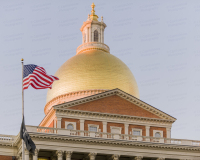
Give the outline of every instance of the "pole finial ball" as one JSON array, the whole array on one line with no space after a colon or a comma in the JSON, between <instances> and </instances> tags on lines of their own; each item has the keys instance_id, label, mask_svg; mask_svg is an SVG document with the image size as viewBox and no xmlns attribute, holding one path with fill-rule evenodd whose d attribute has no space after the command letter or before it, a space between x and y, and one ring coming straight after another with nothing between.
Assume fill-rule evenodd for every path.
<instances>
[{"instance_id":1,"label":"pole finial ball","mask_svg":"<svg viewBox=\"0 0 200 160\"><path fill-rule=\"evenodd\" d=\"M23 57L21 60L22 61L24 61Z\"/></svg>"}]
</instances>

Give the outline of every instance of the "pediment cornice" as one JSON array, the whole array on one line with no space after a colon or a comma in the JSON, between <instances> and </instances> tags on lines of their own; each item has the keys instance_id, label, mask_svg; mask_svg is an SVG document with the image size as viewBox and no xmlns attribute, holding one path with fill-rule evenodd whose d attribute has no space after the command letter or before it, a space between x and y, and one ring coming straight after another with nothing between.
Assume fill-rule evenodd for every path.
<instances>
[{"instance_id":1,"label":"pediment cornice","mask_svg":"<svg viewBox=\"0 0 200 160\"><path fill-rule=\"evenodd\" d=\"M116 95L138 106L145 110L154 114L155 115L156 115L162 119L168 120L173 122L177 119L167 114L152 106L131 95L119 89L114 89L112 90L106 91L101 93L86 97L72 101L64 103L54 106L52 107L56 110L62 110L69 109L71 107L86 103L100 99L114 95Z\"/></svg>"}]
</instances>

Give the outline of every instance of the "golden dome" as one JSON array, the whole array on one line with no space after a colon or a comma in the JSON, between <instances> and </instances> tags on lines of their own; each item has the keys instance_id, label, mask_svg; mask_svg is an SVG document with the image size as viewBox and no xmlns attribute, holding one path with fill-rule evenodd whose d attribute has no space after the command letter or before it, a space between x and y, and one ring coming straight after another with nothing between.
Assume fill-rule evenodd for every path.
<instances>
[{"instance_id":1,"label":"golden dome","mask_svg":"<svg viewBox=\"0 0 200 160\"><path fill-rule=\"evenodd\" d=\"M95 49L91 49L83 53L79 53L68 60L59 68L55 75L60 79L54 82L52 88L48 90L47 97L47 102L52 100L61 95L64 95L71 92L75 92L87 90L93 90L97 89L108 90L118 88L138 98L139 98L139 93L136 81L133 75L127 66L121 60L114 56L109 53L102 50Z\"/></svg>"}]
</instances>

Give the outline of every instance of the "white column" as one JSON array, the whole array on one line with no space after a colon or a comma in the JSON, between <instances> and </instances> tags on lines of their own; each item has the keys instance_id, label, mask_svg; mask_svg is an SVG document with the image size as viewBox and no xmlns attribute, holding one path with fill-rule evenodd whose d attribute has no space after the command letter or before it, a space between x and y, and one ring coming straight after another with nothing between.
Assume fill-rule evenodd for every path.
<instances>
[{"instance_id":1,"label":"white column","mask_svg":"<svg viewBox=\"0 0 200 160\"><path fill-rule=\"evenodd\" d=\"M57 159L59 160L63 160L63 151L58 151L56 152L57 156Z\"/></svg>"},{"instance_id":2,"label":"white column","mask_svg":"<svg viewBox=\"0 0 200 160\"><path fill-rule=\"evenodd\" d=\"M61 119L63 118L57 117L57 128L60 129L61 129ZM57 133L60 134L63 132L61 130L57 130Z\"/></svg>"},{"instance_id":3,"label":"white column","mask_svg":"<svg viewBox=\"0 0 200 160\"><path fill-rule=\"evenodd\" d=\"M103 123L103 132L107 133L107 122L105 121L101 122Z\"/></svg>"},{"instance_id":4,"label":"white column","mask_svg":"<svg viewBox=\"0 0 200 160\"><path fill-rule=\"evenodd\" d=\"M106 133L107 133L107 122L105 121L101 122L103 123L103 132ZM107 138L107 134L103 134L103 138Z\"/></svg>"},{"instance_id":5,"label":"white column","mask_svg":"<svg viewBox=\"0 0 200 160\"><path fill-rule=\"evenodd\" d=\"M29 152L26 148L25 151L25 160L29 160Z\"/></svg>"},{"instance_id":6,"label":"white column","mask_svg":"<svg viewBox=\"0 0 200 160\"><path fill-rule=\"evenodd\" d=\"M103 39L102 41L103 37L103 33L102 24L101 27L101 38L100 36L101 40L100 42L102 43Z\"/></svg>"},{"instance_id":7,"label":"white column","mask_svg":"<svg viewBox=\"0 0 200 160\"><path fill-rule=\"evenodd\" d=\"M125 129L125 134L128 134L128 130L129 124L125 123L124 125Z\"/></svg>"},{"instance_id":8,"label":"white column","mask_svg":"<svg viewBox=\"0 0 200 160\"><path fill-rule=\"evenodd\" d=\"M167 138L171 138L171 128L166 127L168 128L166 128L167 134Z\"/></svg>"},{"instance_id":9,"label":"white column","mask_svg":"<svg viewBox=\"0 0 200 160\"><path fill-rule=\"evenodd\" d=\"M66 160L71 160L72 151L66 151Z\"/></svg>"},{"instance_id":10,"label":"white column","mask_svg":"<svg viewBox=\"0 0 200 160\"><path fill-rule=\"evenodd\" d=\"M104 43L104 28L102 31L102 42L100 43Z\"/></svg>"},{"instance_id":11,"label":"white column","mask_svg":"<svg viewBox=\"0 0 200 160\"><path fill-rule=\"evenodd\" d=\"M124 134L128 136L125 136L125 139L128 140L129 138L128 133L129 135L128 131L129 125L130 124L124 123L125 133Z\"/></svg>"},{"instance_id":12,"label":"white column","mask_svg":"<svg viewBox=\"0 0 200 160\"><path fill-rule=\"evenodd\" d=\"M98 42L101 42L101 35L102 34L98 33Z\"/></svg>"},{"instance_id":13,"label":"white column","mask_svg":"<svg viewBox=\"0 0 200 160\"><path fill-rule=\"evenodd\" d=\"M146 130L146 136L149 137L150 135L150 126L145 126ZM146 138L146 141L150 141L150 138Z\"/></svg>"},{"instance_id":14,"label":"white column","mask_svg":"<svg viewBox=\"0 0 200 160\"><path fill-rule=\"evenodd\" d=\"M84 44L84 30L82 33L82 44Z\"/></svg>"},{"instance_id":15,"label":"white column","mask_svg":"<svg viewBox=\"0 0 200 160\"><path fill-rule=\"evenodd\" d=\"M144 158L141 156L136 156L138 157L134 157L134 160L142 160Z\"/></svg>"},{"instance_id":16,"label":"white column","mask_svg":"<svg viewBox=\"0 0 200 160\"><path fill-rule=\"evenodd\" d=\"M89 39L88 33L89 35L88 30L88 26L86 29L86 42L87 44L89 40L88 37Z\"/></svg>"},{"instance_id":17,"label":"white column","mask_svg":"<svg viewBox=\"0 0 200 160\"><path fill-rule=\"evenodd\" d=\"M112 160L119 160L120 155L114 154L116 155L113 155L111 156Z\"/></svg>"},{"instance_id":18,"label":"white column","mask_svg":"<svg viewBox=\"0 0 200 160\"><path fill-rule=\"evenodd\" d=\"M36 148L33 156L33 160L38 160L38 156L39 150L37 149Z\"/></svg>"},{"instance_id":19,"label":"white column","mask_svg":"<svg viewBox=\"0 0 200 160\"><path fill-rule=\"evenodd\" d=\"M94 42L94 32L92 32L92 42Z\"/></svg>"},{"instance_id":20,"label":"white column","mask_svg":"<svg viewBox=\"0 0 200 160\"><path fill-rule=\"evenodd\" d=\"M61 128L61 119L63 118L57 117L57 128Z\"/></svg>"},{"instance_id":21,"label":"white column","mask_svg":"<svg viewBox=\"0 0 200 160\"><path fill-rule=\"evenodd\" d=\"M84 122L85 120L84 119L80 119L80 130L83 131L84 131ZM84 132L81 132L80 135L83 136L84 136Z\"/></svg>"},{"instance_id":22,"label":"white column","mask_svg":"<svg viewBox=\"0 0 200 160\"><path fill-rule=\"evenodd\" d=\"M89 27L89 42L91 42L91 27Z\"/></svg>"},{"instance_id":23,"label":"white column","mask_svg":"<svg viewBox=\"0 0 200 160\"><path fill-rule=\"evenodd\" d=\"M97 154L98 153L89 153L89 155L88 155L90 159L91 160L95 160L95 158Z\"/></svg>"}]
</instances>

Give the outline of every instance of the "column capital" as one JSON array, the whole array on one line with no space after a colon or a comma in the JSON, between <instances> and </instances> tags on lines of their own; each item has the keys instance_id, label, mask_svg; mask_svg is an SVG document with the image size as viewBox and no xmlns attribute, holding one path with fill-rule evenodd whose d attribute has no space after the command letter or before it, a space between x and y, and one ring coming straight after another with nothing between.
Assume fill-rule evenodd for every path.
<instances>
[{"instance_id":1,"label":"column capital","mask_svg":"<svg viewBox=\"0 0 200 160\"><path fill-rule=\"evenodd\" d=\"M61 121L62 117L56 117L57 122L58 121Z\"/></svg>"},{"instance_id":2,"label":"column capital","mask_svg":"<svg viewBox=\"0 0 200 160\"><path fill-rule=\"evenodd\" d=\"M66 151L65 153L67 158L71 158L72 153L74 152L72 151Z\"/></svg>"},{"instance_id":3,"label":"column capital","mask_svg":"<svg viewBox=\"0 0 200 160\"><path fill-rule=\"evenodd\" d=\"M125 127L128 127L129 125L129 123L124 123Z\"/></svg>"},{"instance_id":4,"label":"column capital","mask_svg":"<svg viewBox=\"0 0 200 160\"><path fill-rule=\"evenodd\" d=\"M105 125L107 124L107 121L102 121L102 124Z\"/></svg>"},{"instance_id":5,"label":"column capital","mask_svg":"<svg viewBox=\"0 0 200 160\"><path fill-rule=\"evenodd\" d=\"M56 151L56 154L58 158L62 158L63 156L63 151L59 150L60 151Z\"/></svg>"},{"instance_id":6,"label":"column capital","mask_svg":"<svg viewBox=\"0 0 200 160\"><path fill-rule=\"evenodd\" d=\"M80 119L80 123L84 123L85 119Z\"/></svg>"},{"instance_id":7,"label":"column capital","mask_svg":"<svg viewBox=\"0 0 200 160\"><path fill-rule=\"evenodd\" d=\"M29 152L26 148L24 154L27 155L29 155Z\"/></svg>"},{"instance_id":8,"label":"column capital","mask_svg":"<svg viewBox=\"0 0 200 160\"><path fill-rule=\"evenodd\" d=\"M145 128L148 129L151 127L148 125L146 125Z\"/></svg>"},{"instance_id":9,"label":"column capital","mask_svg":"<svg viewBox=\"0 0 200 160\"><path fill-rule=\"evenodd\" d=\"M160 157L155 160L165 160L165 158L161 157Z\"/></svg>"},{"instance_id":10,"label":"column capital","mask_svg":"<svg viewBox=\"0 0 200 160\"><path fill-rule=\"evenodd\" d=\"M135 159L133 160L142 160L143 158L143 156L138 156L133 158Z\"/></svg>"},{"instance_id":11,"label":"column capital","mask_svg":"<svg viewBox=\"0 0 200 160\"><path fill-rule=\"evenodd\" d=\"M116 154L115 154L111 156L112 160L119 160L120 155Z\"/></svg>"},{"instance_id":12,"label":"column capital","mask_svg":"<svg viewBox=\"0 0 200 160\"><path fill-rule=\"evenodd\" d=\"M97 153L92 152L88 154L88 155L90 159L91 160L95 160L95 158L97 154Z\"/></svg>"},{"instance_id":13,"label":"column capital","mask_svg":"<svg viewBox=\"0 0 200 160\"><path fill-rule=\"evenodd\" d=\"M167 131L171 131L171 127L166 127Z\"/></svg>"},{"instance_id":14,"label":"column capital","mask_svg":"<svg viewBox=\"0 0 200 160\"><path fill-rule=\"evenodd\" d=\"M34 156L38 156L39 151L40 150L36 148L34 152Z\"/></svg>"}]
</instances>

